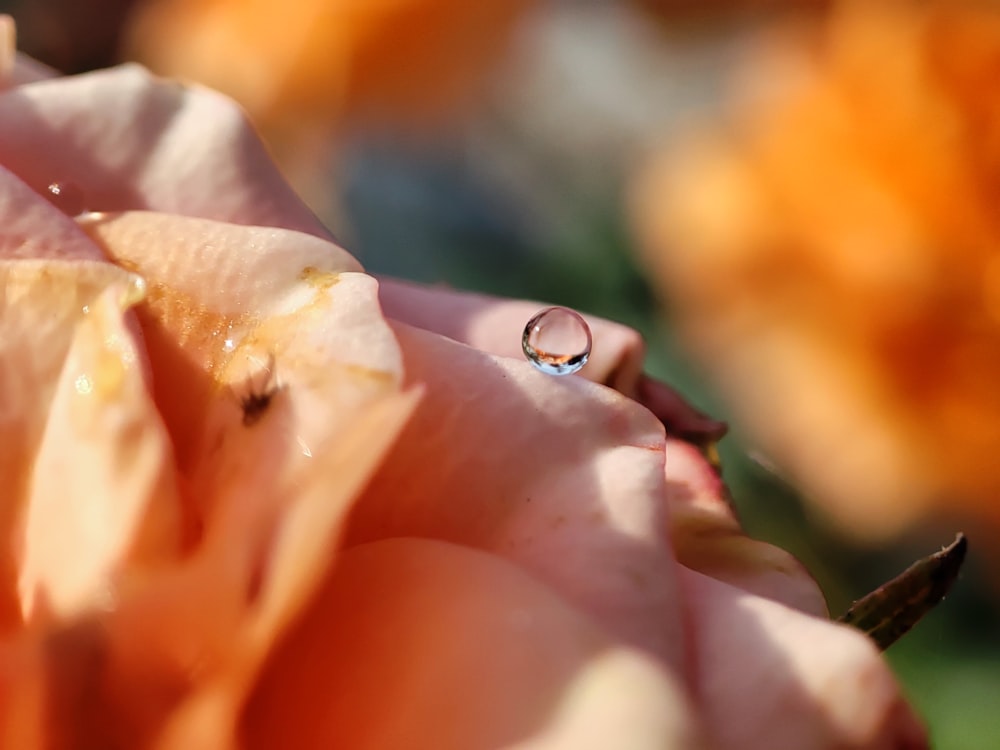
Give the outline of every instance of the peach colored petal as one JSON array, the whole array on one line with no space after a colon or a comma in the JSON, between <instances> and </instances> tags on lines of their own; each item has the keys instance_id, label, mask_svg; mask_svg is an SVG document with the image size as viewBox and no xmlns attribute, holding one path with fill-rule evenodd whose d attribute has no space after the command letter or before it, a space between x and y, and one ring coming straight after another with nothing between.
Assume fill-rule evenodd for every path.
<instances>
[{"instance_id":1,"label":"peach colored petal","mask_svg":"<svg viewBox=\"0 0 1000 750\"><path fill-rule=\"evenodd\" d=\"M286 185L239 108L230 100L199 87L189 87L157 79L138 66L131 65L74 77L37 81L0 94L0 162L39 192L53 181L69 181L81 188L87 209L103 211L150 209L245 224L258 224L299 230L325 237L329 234Z\"/></svg>"},{"instance_id":2,"label":"peach colored petal","mask_svg":"<svg viewBox=\"0 0 1000 750\"><path fill-rule=\"evenodd\" d=\"M34 462L25 525L24 551L19 583L25 619L35 619L48 611L62 618L94 606L113 606L115 592L114 573L125 563L144 565L176 555L180 541L180 517L169 439L146 387L140 353L123 312L138 301L134 288L136 281L119 269L108 268L113 281L88 304L76 324ZM44 291L29 290L32 304L43 306Z\"/></svg>"},{"instance_id":3,"label":"peach colored petal","mask_svg":"<svg viewBox=\"0 0 1000 750\"><path fill-rule=\"evenodd\" d=\"M823 595L802 564L782 549L748 537L743 531L729 500L729 493L717 469L711 467L697 447L679 440L667 440L665 473L670 509L671 537L678 563L762 597L769 598L804 612L828 618L828 612Z\"/></svg>"},{"instance_id":4,"label":"peach colored petal","mask_svg":"<svg viewBox=\"0 0 1000 750\"><path fill-rule=\"evenodd\" d=\"M917 750L928 747L925 733L905 703L888 668L869 639L850 628L805 615L770 600L743 591L693 571L682 571L681 581L690 620L690 645L697 664L695 690L706 726L712 731L719 750L787 748L881 750Z\"/></svg>"},{"instance_id":5,"label":"peach colored petal","mask_svg":"<svg viewBox=\"0 0 1000 750\"><path fill-rule=\"evenodd\" d=\"M413 326L438 333L481 350L501 356L522 359L521 337L524 326L532 316L547 305L537 302L506 299L436 287L426 287L402 281L382 278L380 299L387 316ZM593 336L592 356L579 374L587 379L608 385L629 397L637 400L656 414L671 433L701 441L719 439L725 431L725 425L699 413L672 390L642 374L645 347L642 338L634 329L595 316L585 315Z\"/></svg>"},{"instance_id":6,"label":"peach colored petal","mask_svg":"<svg viewBox=\"0 0 1000 750\"><path fill-rule=\"evenodd\" d=\"M316 603L269 660L260 684L243 713L243 747L306 747L395 748L630 748L699 747L683 696L667 672L653 659L621 646L517 567L479 551L431 540L391 539L346 550Z\"/></svg>"},{"instance_id":7,"label":"peach colored petal","mask_svg":"<svg viewBox=\"0 0 1000 750\"><path fill-rule=\"evenodd\" d=\"M648 412L616 392L579 378L556 378L542 374L525 362L491 356L441 337L397 324L394 328L406 359L408 380L426 388L424 399L403 433L393 457L376 476L355 509L347 539L349 544L400 535L436 538L486 550L518 563L603 625L617 639L647 648L674 665L682 661L672 557L666 537L667 520L663 478L663 428Z\"/></svg>"},{"instance_id":8,"label":"peach colored petal","mask_svg":"<svg viewBox=\"0 0 1000 750\"><path fill-rule=\"evenodd\" d=\"M107 687L106 703L117 708L108 718L128 718L134 726L124 745L134 746L138 738L156 732L158 747L217 748L231 746L239 713L264 658L307 603L311 601L337 557L340 527L353 499L385 455L409 415L418 393L388 395L360 414L326 455L317 457L295 493L284 498L281 512L266 535L266 544L253 546L249 554L226 554L226 548L240 550L260 531L243 529L243 522L230 514L222 518L218 534L229 539L227 548L212 544L198 551L188 564L145 582L141 590L123 599L119 610L107 619L105 630L111 634L110 657L101 679ZM166 701L153 695L154 720L141 716L147 701L130 698L130 683L143 675L157 675L158 693L173 697Z\"/></svg>"},{"instance_id":9,"label":"peach colored petal","mask_svg":"<svg viewBox=\"0 0 1000 750\"><path fill-rule=\"evenodd\" d=\"M30 260L6 261L0 261L0 354L0 441L5 448L0 453L0 480L3 484L5 501L0 512L0 532L7 540L16 541L16 528L31 492L33 462L43 438L49 413L78 322L84 315L83 308L94 302L104 288L126 280L128 275L120 269L105 263ZM13 555L5 555L0 560L0 620L5 628L21 622L21 608L15 592L16 562Z\"/></svg>"},{"instance_id":10,"label":"peach colored petal","mask_svg":"<svg viewBox=\"0 0 1000 750\"><path fill-rule=\"evenodd\" d=\"M116 261L145 275L150 294L139 312L158 383L156 391L179 453L179 466L189 491L198 498L215 497L215 506L202 508L212 555L257 555L272 542L272 523L299 492L311 465L345 449L341 442L369 407L400 388L402 362L395 339L379 313L375 280L360 273L353 258L336 246L309 235L279 229L246 227L162 214L132 213L81 218L82 225ZM240 400L272 390L270 406L251 420L241 411ZM243 569L246 560L232 562Z\"/></svg>"},{"instance_id":11,"label":"peach colored petal","mask_svg":"<svg viewBox=\"0 0 1000 750\"><path fill-rule=\"evenodd\" d=\"M395 439L418 394L390 394L364 411L339 437L328 456L319 456L295 493L287 496L264 545L252 545L255 535L230 514L223 519L228 525L217 530L238 553L227 555L219 545L202 546L175 565L123 571L114 605L62 625L58 623L46 633L28 632L27 652L8 655L0 645L0 731L24 736L34 730L52 741L66 730L78 746L146 747L155 739L158 747L232 747L238 715L264 657L313 595L338 556L338 533L350 504ZM64 720L59 726L37 726L41 719L31 706L26 688L39 682L46 707ZM15 684L24 701L5 700L4 691ZM239 554L251 543L250 554Z\"/></svg>"},{"instance_id":12,"label":"peach colored petal","mask_svg":"<svg viewBox=\"0 0 1000 750\"><path fill-rule=\"evenodd\" d=\"M349 424L356 410L374 397L399 388L402 367L398 347L378 308L375 280L359 273L356 261L339 247L309 235L279 229L246 227L162 214L135 212L83 221L83 226L116 261L143 274L150 285L149 301L141 310L154 369L170 379L156 386L157 397L178 448L179 467L202 496L265 485L274 480L275 467L289 460L299 464L321 449L326 439ZM264 415L243 414L240 403L270 393L269 405Z\"/></svg>"}]
</instances>

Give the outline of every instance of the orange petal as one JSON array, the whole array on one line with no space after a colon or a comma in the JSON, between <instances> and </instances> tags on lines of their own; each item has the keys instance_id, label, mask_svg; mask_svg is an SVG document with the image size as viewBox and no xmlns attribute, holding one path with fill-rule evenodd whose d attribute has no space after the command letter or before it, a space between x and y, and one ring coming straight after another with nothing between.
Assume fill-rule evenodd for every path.
<instances>
[{"instance_id":1,"label":"orange petal","mask_svg":"<svg viewBox=\"0 0 1000 750\"><path fill-rule=\"evenodd\" d=\"M257 224L293 229L328 237L328 233L283 181L237 104L213 92L157 79L138 66L131 65L90 74L35 82L0 95L0 162L39 192L53 181L68 181L81 188L88 210L111 211L145 208L244 224Z\"/></svg>"},{"instance_id":2,"label":"orange petal","mask_svg":"<svg viewBox=\"0 0 1000 750\"><path fill-rule=\"evenodd\" d=\"M103 704L111 708L103 720L111 723L99 731L112 732L123 746L138 746L156 735L157 747L216 748L232 746L240 710L264 659L310 601L337 559L339 534L350 505L394 441L419 394L391 394L360 414L325 458L319 458L303 476L295 492L281 498L282 508L269 529L240 528L240 520L218 529L235 554L215 546L205 547L177 569L141 581L142 587L123 597L119 609L105 619L109 657L102 666ZM247 537L265 541L241 555ZM137 680L146 692L137 694Z\"/></svg>"},{"instance_id":3,"label":"orange petal","mask_svg":"<svg viewBox=\"0 0 1000 750\"><path fill-rule=\"evenodd\" d=\"M84 226L114 260L145 275L150 287L149 302L141 309L154 369L171 379L156 385L157 396L179 449L180 469L203 489L231 479L245 485L265 481L269 464L280 464L291 455L306 456L321 450L325 440L351 422L353 412L371 398L399 388L402 367L398 347L379 310L375 280L359 273L356 261L340 248L311 236L279 229L246 227L168 215L136 212L84 221ZM251 413L252 402L266 397L266 407ZM246 455L258 456L247 465Z\"/></svg>"},{"instance_id":4,"label":"orange petal","mask_svg":"<svg viewBox=\"0 0 1000 750\"><path fill-rule=\"evenodd\" d=\"M600 748L617 747L626 736L629 748L699 747L682 692L654 658L621 646L524 572L494 556L450 544L427 540L391 539L346 550L317 603L273 655L242 717L244 747L336 747L394 749L431 747L442 750L473 747Z\"/></svg>"},{"instance_id":5,"label":"orange petal","mask_svg":"<svg viewBox=\"0 0 1000 750\"><path fill-rule=\"evenodd\" d=\"M904 701L889 669L870 640L855 630L797 612L769 599L758 597L693 571L682 572L682 586L690 623L690 652L696 661L697 691L702 714L720 750L735 749L809 748L819 750L885 748L916 750L928 747L925 733Z\"/></svg>"},{"instance_id":6,"label":"orange petal","mask_svg":"<svg viewBox=\"0 0 1000 750\"><path fill-rule=\"evenodd\" d=\"M127 282L128 273L105 262L0 261L0 285L4 290L0 305L0 412L0 441L5 447L0 453L0 480L3 484L5 501L0 512L0 533L8 540L16 540L15 528L31 494L33 464L45 432L50 410L79 320L84 316L84 307L93 303L105 288ZM0 620L6 628L21 623L21 610L14 588L15 563L11 556L4 556L0 565Z\"/></svg>"},{"instance_id":7,"label":"orange petal","mask_svg":"<svg viewBox=\"0 0 1000 750\"><path fill-rule=\"evenodd\" d=\"M602 624L616 639L645 647L676 665L681 661L672 556L666 537L667 520L663 476L663 429L651 414L614 391L575 377L560 378L544 375L525 362L494 357L426 332L397 325L395 329L406 358L409 380L425 387L425 396L402 436L391 461L380 470L356 507L348 537L349 544L401 535L441 539L487 550L518 563Z\"/></svg>"},{"instance_id":8,"label":"orange petal","mask_svg":"<svg viewBox=\"0 0 1000 750\"><path fill-rule=\"evenodd\" d=\"M136 302L128 275L109 265L106 273L113 281L88 304L76 325L49 410L45 430L35 455L26 517L23 560L19 582L25 618L32 619L48 610L60 617L79 612L93 605L113 606L115 570L127 562L147 563L177 554L180 540L180 518L169 439L146 387L141 358L123 312ZM33 303L44 310L46 292L36 288L27 292ZM52 285L50 277L40 283Z\"/></svg>"},{"instance_id":9,"label":"orange petal","mask_svg":"<svg viewBox=\"0 0 1000 750\"><path fill-rule=\"evenodd\" d=\"M357 262L340 248L310 235L279 229L246 227L162 214L136 212L84 220L83 225L115 261L141 272L148 281L150 295L139 311L156 379L155 395L177 450L178 468L195 515L201 519L205 554L241 580L253 574L254 564L266 551L281 520L317 462L328 462L368 409L401 389L402 367L399 348L378 307L376 281L357 271Z\"/></svg>"}]
</instances>

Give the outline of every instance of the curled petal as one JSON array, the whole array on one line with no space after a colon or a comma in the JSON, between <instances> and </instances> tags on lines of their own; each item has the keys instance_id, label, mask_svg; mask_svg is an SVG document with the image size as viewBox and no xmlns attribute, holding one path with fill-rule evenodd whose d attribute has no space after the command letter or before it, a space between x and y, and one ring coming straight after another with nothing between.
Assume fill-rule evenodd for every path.
<instances>
[{"instance_id":1,"label":"curled petal","mask_svg":"<svg viewBox=\"0 0 1000 750\"><path fill-rule=\"evenodd\" d=\"M148 565L175 557L181 545L181 521L170 441L147 388L141 358L124 312L131 304L128 274L108 265L106 274L113 280L88 306L75 326L35 458L25 519L24 548L19 584L25 619L36 619L47 610L62 618L95 606L115 606L115 574L124 565ZM39 282L50 287L57 268L50 267ZM35 303L42 294L34 292Z\"/></svg>"},{"instance_id":2,"label":"curled petal","mask_svg":"<svg viewBox=\"0 0 1000 750\"><path fill-rule=\"evenodd\" d=\"M851 629L794 611L769 599L759 597L693 571L682 571L682 580L689 617L691 645L696 661L696 692L704 718L720 750L743 748L779 748L920 750L927 747L926 735L905 702L888 668L869 639Z\"/></svg>"},{"instance_id":3,"label":"curled petal","mask_svg":"<svg viewBox=\"0 0 1000 750\"><path fill-rule=\"evenodd\" d=\"M757 595L772 599L799 610L825 618L828 612L822 593L802 564L784 550L749 537L744 533L729 499L729 493L718 472L694 445L678 440L668 440L665 473L670 509L671 537L678 562L687 567Z\"/></svg>"},{"instance_id":4,"label":"curled petal","mask_svg":"<svg viewBox=\"0 0 1000 750\"><path fill-rule=\"evenodd\" d=\"M128 283L128 273L107 263L30 260L12 261L0 261L0 287L5 291L0 300L0 413L0 441L5 447L0 453L0 479L4 487L4 502L0 511L0 533L16 544L21 535L19 530L33 493L33 464L45 439L53 403L60 389L73 388L72 383L61 383L79 323L87 306L95 302L104 290ZM14 587L17 574L13 566L23 563L24 548L0 562L0 616L7 627L22 621L22 605Z\"/></svg>"},{"instance_id":5,"label":"curled petal","mask_svg":"<svg viewBox=\"0 0 1000 750\"><path fill-rule=\"evenodd\" d=\"M315 461L327 461L368 408L401 389L402 367L399 349L378 308L376 281L360 273L355 259L332 244L306 234L286 230L246 227L162 214L135 212L85 220L83 225L114 260L143 274L149 287L148 298L138 311L156 379L153 391L176 448L178 469L207 555L216 555L243 576L270 543L291 496L297 496Z\"/></svg>"},{"instance_id":6,"label":"curled petal","mask_svg":"<svg viewBox=\"0 0 1000 750\"><path fill-rule=\"evenodd\" d=\"M505 299L435 287L428 287L391 279L381 279L380 300L388 317L418 328L431 331L489 353L522 360L521 337L524 324L545 305L536 302ZM594 342L592 354L580 375L595 382L605 383L629 395L634 390L641 371L644 347L641 337L631 328L592 316L584 316L592 331Z\"/></svg>"},{"instance_id":7,"label":"curled petal","mask_svg":"<svg viewBox=\"0 0 1000 750\"><path fill-rule=\"evenodd\" d=\"M380 299L387 316L413 326L437 333L498 356L522 359L521 336L524 325L543 305L537 302L505 299L441 288L430 288L396 280L381 279ZM593 349L587 364L578 374L592 381L605 384L640 402L660 418L670 433L704 443L714 442L725 433L725 425L698 412L667 386L657 382L642 373L645 345L640 335L632 328L594 316L584 315L593 335Z\"/></svg>"}]
</instances>

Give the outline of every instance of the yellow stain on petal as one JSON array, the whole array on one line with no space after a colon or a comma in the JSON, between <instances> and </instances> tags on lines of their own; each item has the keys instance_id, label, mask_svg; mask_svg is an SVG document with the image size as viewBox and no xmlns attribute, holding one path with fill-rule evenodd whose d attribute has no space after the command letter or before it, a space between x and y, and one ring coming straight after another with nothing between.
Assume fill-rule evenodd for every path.
<instances>
[{"instance_id":1,"label":"yellow stain on petal","mask_svg":"<svg viewBox=\"0 0 1000 750\"><path fill-rule=\"evenodd\" d=\"M230 314L222 313L164 283L149 283L145 305L162 326L175 334L176 344L189 353L199 352L198 363L218 381L222 382L220 376L232 358L237 347L234 336L239 332L255 328L258 322L248 314Z\"/></svg>"},{"instance_id":2,"label":"yellow stain on petal","mask_svg":"<svg viewBox=\"0 0 1000 750\"><path fill-rule=\"evenodd\" d=\"M339 282L340 274L322 271L312 266L304 267L299 275L300 279L316 289L323 290L328 289Z\"/></svg>"}]
</instances>

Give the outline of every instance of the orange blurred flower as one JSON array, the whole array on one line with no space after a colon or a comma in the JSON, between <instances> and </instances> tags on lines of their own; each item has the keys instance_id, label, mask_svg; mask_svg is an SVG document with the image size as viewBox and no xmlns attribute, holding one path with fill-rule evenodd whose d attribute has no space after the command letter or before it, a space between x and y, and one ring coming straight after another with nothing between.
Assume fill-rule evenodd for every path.
<instances>
[{"instance_id":1,"label":"orange blurred flower","mask_svg":"<svg viewBox=\"0 0 1000 750\"><path fill-rule=\"evenodd\" d=\"M816 586L787 554L743 536L718 476L696 446L662 429L710 440L719 428L641 374L642 343L630 329L593 319L595 351L583 377L552 378L533 369L516 351L521 326L538 306L376 281L336 244L282 182L235 105L211 92L156 80L135 66L59 80L15 59L1 18L0 155L0 480L4 489L0 574L0 742L4 747L305 748L629 747L836 748L926 747L923 735L870 641L828 621Z\"/></svg>"},{"instance_id":2,"label":"orange blurred flower","mask_svg":"<svg viewBox=\"0 0 1000 750\"><path fill-rule=\"evenodd\" d=\"M721 384L743 424L794 481L856 534L884 534L925 513L938 501L1000 524L1000 473L996 460L1000 431L1000 218L996 208L1000 176L1000 10L993 2L840 2L824 20L776 27L755 47L738 74L728 129L702 130L676 142L646 170L636 189L635 216L648 256L691 342Z\"/></svg>"},{"instance_id":3,"label":"orange blurred flower","mask_svg":"<svg viewBox=\"0 0 1000 750\"><path fill-rule=\"evenodd\" d=\"M148 0L137 7L128 33L127 54L149 65L156 72L201 82L237 98L273 142L291 147L290 139L333 129L349 116L392 118L412 122L436 118L470 98L485 69L503 49L514 21L530 0L491 0L470 3L459 0L299 0L291 3L278 0Z\"/></svg>"}]
</instances>

